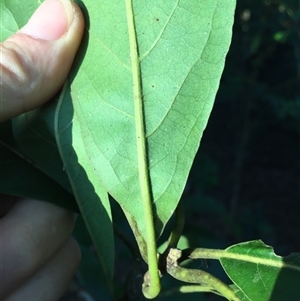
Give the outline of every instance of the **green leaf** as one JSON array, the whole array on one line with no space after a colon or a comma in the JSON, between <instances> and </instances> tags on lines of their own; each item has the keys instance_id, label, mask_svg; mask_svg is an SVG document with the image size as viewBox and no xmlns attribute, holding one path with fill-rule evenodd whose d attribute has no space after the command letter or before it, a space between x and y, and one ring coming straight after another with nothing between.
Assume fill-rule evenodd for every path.
<instances>
[{"instance_id":1,"label":"green leaf","mask_svg":"<svg viewBox=\"0 0 300 301\"><path fill-rule=\"evenodd\" d=\"M6 39L18 30L18 27L13 16L11 12L6 6L4 2L4 0L1 0L0 3L1 20L1 24L0 37L1 41L4 41Z\"/></svg>"},{"instance_id":2,"label":"green leaf","mask_svg":"<svg viewBox=\"0 0 300 301\"><path fill-rule=\"evenodd\" d=\"M11 120L1 123L0 132L0 163L1 167L0 180L0 193L24 197L34 198L40 200L48 201L73 211L78 212L78 208L74 196L63 188L59 183L50 177L34 162L22 152L13 137L12 124Z\"/></svg>"},{"instance_id":3,"label":"green leaf","mask_svg":"<svg viewBox=\"0 0 300 301\"><path fill-rule=\"evenodd\" d=\"M25 2L18 0L0 0L0 10L1 14L0 31L0 35L1 41L3 41L13 34L22 27L26 24L32 14L39 5L41 1L36 1L30 0Z\"/></svg>"},{"instance_id":4,"label":"green leaf","mask_svg":"<svg viewBox=\"0 0 300 301\"><path fill-rule=\"evenodd\" d=\"M230 247L225 250L225 257L221 257L220 261L227 274L230 278L240 290L237 294L242 300L249 301L271 301L294 300L299 300L300 296L300 253L294 253L286 257L281 257L275 254L273 248L264 244L261 240L236 244Z\"/></svg>"},{"instance_id":5,"label":"green leaf","mask_svg":"<svg viewBox=\"0 0 300 301\"><path fill-rule=\"evenodd\" d=\"M56 182L47 176L37 168L30 162L26 161L23 157L19 156L14 150L6 145L1 143L0 146L0 166L1 170L0 175L0 193L18 196L21 197L28 197L40 200L51 202L55 204L66 208L73 211L78 212L78 208L73 195L69 193Z\"/></svg>"},{"instance_id":6,"label":"green leaf","mask_svg":"<svg viewBox=\"0 0 300 301\"><path fill-rule=\"evenodd\" d=\"M56 107L56 103L52 101L37 109L21 115L12 120L13 132L14 137L22 153L33 160L39 167L42 171L56 181L68 191L72 194L72 190L70 186L69 180L59 153L55 139L54 126L54 118Z\"/></svg>"},{"instance_id":7,"label":"green leaf","mask_svg":"<svg viewBox=\"0 0 300 301\"><path fill-rule=\"evenodd\" d=\"M147 152L147 168L149 172L155 217L156 232L158 236L174 211L183 191L187 177L210 113L224 65L225 56L229 47L235 1L177 1L150 1L133 1L134 18L138 45L143 102L144 118ZM86 164L92 168L95 176L93 186L102 184L122 207L132 226L136 226L139 234L146 240L146 228L139 179L139 169L136 133L138 128L135 117L134 86L131 59L134 54L130 48L125 5L125 1L107 0L97 2L88 0L84 2L88 10L88 26L84 42L71 77L71 101L64 100L65 109L73 112L71 132L72 137L80 136L83 142L77 145L72 142L78 158L83 163L82 167L87 170Z\"/></svg>"},{"instance_id":8,"label":"green leaf","mask_svg":"<svg viewBox=\"0 0 300 301\"><path fill-rule=\"evenodd\" d=\"M55 132L60 153L70 180L71 186L87 228L96 247L108 285L113 295L112 282L114 267L114 241L111 211L108 195L103 186L98 182L98 178L94 168L90 163L88 155L84 153L85 149L84 142L80 133L80 127L78 128L78 124L71 122L74 113L64 106L68 101L61 102L62 98L70 100L70 91L68 85L66 84L61 95L57 108L55 122ZM76 147L82 150L79 156L75 153L73 147Z\"/></svg>"}]
</instances>

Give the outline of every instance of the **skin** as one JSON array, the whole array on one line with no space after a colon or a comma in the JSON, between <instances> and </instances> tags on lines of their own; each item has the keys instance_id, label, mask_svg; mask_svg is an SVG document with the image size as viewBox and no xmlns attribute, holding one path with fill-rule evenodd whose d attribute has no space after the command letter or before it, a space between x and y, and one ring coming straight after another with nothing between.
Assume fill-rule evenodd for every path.
<instances>
[{"instance_id":1,"label":"skin","mask_svg":"<svg viewBox=\"0 0 300 301\"><path fill-rule=\"evenodd\" d=\"M0 300L7 301L19 301L23 300L40 301L57 301L65 291L77 268L80 260L80 250L78 245L71 235L75 220L75 214L52 204L31 199L22 199L5 195L0 195ZM62 86L70 69L82 37L84 26L84 19L79 8L68 0L46 0L34 14L27 25L0 45L0 76L0 122L4 121L42 105L53 97Z\"/></svg>"}]
</instances>

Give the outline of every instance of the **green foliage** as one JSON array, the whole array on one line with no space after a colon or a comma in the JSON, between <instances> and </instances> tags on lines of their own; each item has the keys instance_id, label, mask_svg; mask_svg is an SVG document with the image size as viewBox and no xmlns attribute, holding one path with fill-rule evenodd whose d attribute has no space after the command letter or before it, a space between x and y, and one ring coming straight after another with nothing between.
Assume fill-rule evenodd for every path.
<instances>
[{"instance_id":1,"label":"green foliage","mask_svg":"<svg viewBox=\"0 0 300 301\"><path fill-rule=\"evenodd\" d=\"M220 261L224 269L234 283L239 287L240 291L237 295L243 300L248 300L257 301L272 300L272 301L285 299L290 300L296 300L299 296L299 288L297 288L299 283L300 263L300 258L299 254L292 254L287 257L281 257L276 255L272 248L259 241L249 241L251 242L241 243L230 247L225 250L226 254Z\"/></svg>"},{"instance_id":2,"label":"green foliage","mask_svg":"<svg viewBox=\"0 0 300 301\"><path fill-rule=\"evenodd\" d=\"M241 300L250 301L263 301L267 300L274 301L286 299L293 300L297 300L300 292L299 288L300 272L300 258L299 253L294 253L286 257L281 257L275 254L273 249L259 240L236 244L223 250L217 250L198 248L200 249L187 249L182 251L183 259L195 259L199 258L214 259L218 259L226 272L235 285L232 286ZM207 284L199 272L191 270L189 281L194 283L197 282L193 277Z\"/></svg>"}]
</instances>

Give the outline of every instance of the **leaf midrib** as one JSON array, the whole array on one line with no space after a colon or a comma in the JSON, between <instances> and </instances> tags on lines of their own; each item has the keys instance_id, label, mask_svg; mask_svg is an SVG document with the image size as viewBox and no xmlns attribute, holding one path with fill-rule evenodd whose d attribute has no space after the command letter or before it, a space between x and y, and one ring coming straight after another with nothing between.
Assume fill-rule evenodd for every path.
<instances>
[{"instance_id":1,"label":"leaf midrib","mask_svg":"<svg viewBox=\"0 0 300 301\"><path fill-rule=\"evenodd\" d=\"M126 10L126 15L128 27L128 32L130 48L130 54L132 71L133 89L133 95L135 118L135 123L136 137L138 166L139 180L140 184L141 200L143 208L146 227L147 260L148 258L149 271L151 282L147 292L148 297L153 298L157 296L160 290L160 284L158 272L157 252L155 231L152 204L151 188L149 178L148 163L146 149L145 124L143 106L142 89L140 63L137 42L135 23L134 14L132 4L132 0L125 0Z\"/></svg>"}]
</instances>

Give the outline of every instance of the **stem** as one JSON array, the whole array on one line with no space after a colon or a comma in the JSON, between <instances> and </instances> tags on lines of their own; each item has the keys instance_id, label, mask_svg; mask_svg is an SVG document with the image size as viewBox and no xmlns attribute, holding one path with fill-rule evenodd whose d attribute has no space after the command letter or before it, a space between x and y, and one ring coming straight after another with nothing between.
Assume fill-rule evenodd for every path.
<instances>
[{"instance_id":1,"label":"stem","mask_svg":"<svg viewBox=\"0 0 300 301\"><path fill-rule=\"evenodd\" d=\"M182 258L181 262L187 259L215 259L219 260L224 259L231 259L237 261L242 261L251 263L264 265L277 268L289 268L293 270L300 271L299 267L280 260L274 260L265 258L261 258L251 255L236 253L220 249L195 248L196 249L186 249L182 251Z\"/></svg>"},{"instance_id":2,"label":"stem","mask_svg":"<svg viewBox=\"0 0 300 301\"><path fill-rule=\"evenodd\" d=\"M234 291L227 285L220 280L209 273L199 269L189 269L183 268L179 266L174 266L170 269L168 269L168 273L172 276L178 280L191 283L202 283L207 286L211 287L210 291L217 291L221 295L226 298L230 301L242 301L236 295Z\"/></svg>"},{"instance_id":3,"label":"stem","mask_svg":"<svg viewBox=\"0 0 300 301\"><path fill-rule=\"evenodd\" d=\"M211 287L210 286L206 286L201 284L202 285L184 285L177 287L171 288L161 292L160 297L161 298L163 298L171 296L177 293L201 293L199 292L206 293L213 293L219 296L220 296L219 292L218 292Z\"/></svg>"},{"instance_id":4,"label":"stem","mask_svg":"<svg viewBox=\"0 0 300 301\"><path fill-rule=\"evenodd\" d=\"M222 296L226 298L230 301L242 301L235 294L234 290L220 280L209 273L199 269L191 269L183 268L178 265L178 259L180 259L182 254L181 250L177 249L170 249L170 252L167 258L167 272L176 279L185 282L192 283L203 284L212 288L212 290L219 292Z\"/></svg>"},{"instance_id":5,"label":"stem","mask_svg":"<svg viewBox=\"0 0 300 301\"><path fill-rule=\"evenodd\" d=\"M148 164L146 154L146 142L144 124L143 103L141 89L141 75L140 66L134 20L133 9L131 0L125 0L129 39L130 45L131 64L132 68L134 101L135 112L136 134L137 149L140 187L146 225L146 229L147 253L149 269L150 281L149 286L143 287L143 292L146 298L154 298L160 293L160 281L159 276L157 255L156 240L154 224L152 205L151 189L150 187L148 169Z\"/></svg>"}]
</instances>

